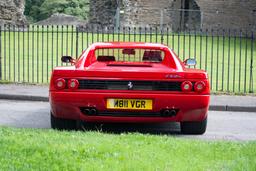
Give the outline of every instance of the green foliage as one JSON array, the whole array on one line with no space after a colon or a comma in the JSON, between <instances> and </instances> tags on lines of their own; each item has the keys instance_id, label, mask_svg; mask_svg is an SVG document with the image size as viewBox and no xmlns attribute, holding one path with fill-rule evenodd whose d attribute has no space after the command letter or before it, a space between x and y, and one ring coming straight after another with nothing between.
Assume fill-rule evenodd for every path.
<instances>
[{"instance_id":1,"label":"green foliage","mask_svg":"<svg viewBox=\"0 0 256 171\"><path fill-rule=\"evenodd\" d=\"M34 21L38 21L39 20L40 12L40 7L43 3L46 0L26 0L25 7L25 9L24 14L26 15L28 20L32 22Z\"/></svg>"},{"instance_id":2,"label":"green foliage","mask_svg":"<svg viewBox=\"0 0 256 171\"><path fill-rule=\"evenodd\" d=\"M87 19L87 18L89 11L89 0L26 0L25 13L25 14L29 20L30 21L34 22L35 21L39 21L47 18L51 16L52 14L57 13L62 13L71 15L76 16L82 19Z\"/></svg>"},{"instance_id":3,"label":"green foliage","mask_svg":"<svg viewBox=\"0 0 256 171\"><path fill-rule=\"evenodd\" d=\"M174 170L191 170L199 171L208 170L212 171L216 170L256 170L256 142L246 142L206 141L190 139L180 137L160 135L161 136L151 135L145 135L136 133L122 134L109 134L97 132L62 132L51 130L29 129L22 129L6 128L0 127L0 164L1 170L81 170L109 170L113 171L118 170Z\"/></svg>"}]
</instances>

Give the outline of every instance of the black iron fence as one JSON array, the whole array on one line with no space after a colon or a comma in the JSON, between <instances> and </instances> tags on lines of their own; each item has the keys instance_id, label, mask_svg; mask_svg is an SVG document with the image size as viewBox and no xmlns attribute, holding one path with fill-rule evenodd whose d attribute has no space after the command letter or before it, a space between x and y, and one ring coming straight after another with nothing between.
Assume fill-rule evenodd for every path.
<instances>
[{"instance_id":1,"label":"black iron fence","mask_svg":"<svg viewBox=\"0 0 256 171\"><path fill-rule=\"evenodd\" d=\"M156 28L132 28L126 27L122 28L104 27L49 26L33 25L25 27L19 27L7 25L1 26L0 33L0 80L4 80L14 82L43 83L48 83L52 69L57 66L67 65L60 62L61 55L70 55L77 58L81 53L85 49L94 42L110 42L115 41L128 42L154 42L166 44L176 52L179 57L183 60L187 58L196 58L197 62L196 68L204 69L208 72L212 91L219 91L241 93L252 93L256 90L255 86L256 76L255 70L256 66L255 58L256 50L256 44L253 32L238 30L205 30L181 32L174 32L167 28L162 29Z\"/></svg>"}]
</instances>

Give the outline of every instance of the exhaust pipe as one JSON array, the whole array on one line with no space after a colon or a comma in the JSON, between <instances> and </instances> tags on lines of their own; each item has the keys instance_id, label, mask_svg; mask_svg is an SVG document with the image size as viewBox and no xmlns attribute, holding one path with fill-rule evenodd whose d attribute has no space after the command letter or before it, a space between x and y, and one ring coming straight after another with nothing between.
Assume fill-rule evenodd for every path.
<instances>
[{"instance_id":1,"label":"exhaust pipe","mask_svg":"<svg viewBox=\"0 0 256 171\"><path fill-rule=\"evenodd\" d=\"M175 116L177 112L175 111L177 110L171 109L173 110L165 109L167 110L162 110L161 114L162 114L163 117Z\"/></svg>"},{"instance_id":2,"label":"exhaust pipe","mask_svg":"<svg viewBox=\"0 0 256 171\"><path fill-rule=\"evenodd\" d=\"M170 111L170 116L175 116L176 114L176 109L175 111L174 109Z\"/></svg>"},{"instance_id":3,"label":"exhaust pipe","mask_svg":"<svg viewBox=\"0 0 256 171\"><path fill-rule=\"evenodd\" d=\"M93 108L92 110L91 108L90 114L92 115L96 115L97 114L97 110Z\"/></svg>"},{"instance_id":4,"label":"exhaust pipe","mask_svg":"<svg viewBox=\"0 0 256 171\"><path fill-rule=\"evenodd\" d=\"M167 109L168 110L164 110L162 114L164 116L169 116L170 115L170 111Z\"/></svg>"},{"instance_id":5,"label":"exhaust pipe","mask_svg":"<svg viewBox=\"0 0 256 171\"><path fill-rule=\"evenodd\" d=\"M97 110L94 108L85 108L81 111L85 114L88 115L96 115L97 114Z\"/></svg>"},{"instance_id":6,"label":"exhaust pipe","mask_svg":"<svg viewBox=\"0 0 256 171\"><path fill-rule=\"evenodd\" d=\"M84 109L84 113L90 115L91 113L90 109Z\"/></svg>"}]
</instances>

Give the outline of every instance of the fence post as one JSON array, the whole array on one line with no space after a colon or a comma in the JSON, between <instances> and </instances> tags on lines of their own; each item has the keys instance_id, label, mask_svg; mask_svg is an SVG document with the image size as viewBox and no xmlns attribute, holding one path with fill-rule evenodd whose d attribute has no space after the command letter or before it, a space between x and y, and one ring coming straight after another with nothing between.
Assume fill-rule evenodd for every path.
<instances>
[{"instance_id":1,"label":"fence post","mask_svg":"<svg viewBox=\"0 0 256 171\"><path fill-rule=\"evenodd\" d=\"M78 58L78 36L79 26L76 26L76 58Z\"/></svg>"},{"instance_id":2,"label":"fence post","mask_svg":"<svg viewBox=\"0 0 256 171\"><path fill-rule=\"evenodd\" d=\"M162 45L164 40L163 33L163 11L161 8L160 15L161 13L160 18L160 25L161 39L161 43Z\"/></svg>"},{"instance_id":3,"label":"fence post","mask_svg":"<svg viewBox=\"0 0 256 171\"><path fill-rule=\"evenodd\" d=\"M2 25L0 25L0 80L2 80Z\"/></svg>"},{"instance_id":4,"label":"fence post","mask_svg":"<svg viewBox=\"0 0 256 171\"><path fill-rule=\"evenodd\" d=\"M249 93L253 93L253 52L254 48L253 50L254 43L253 45L254 41L254 35L252 30L251 39L251 54L250 69L250 78L249 89Z\"/></svg>"}]
</instances>

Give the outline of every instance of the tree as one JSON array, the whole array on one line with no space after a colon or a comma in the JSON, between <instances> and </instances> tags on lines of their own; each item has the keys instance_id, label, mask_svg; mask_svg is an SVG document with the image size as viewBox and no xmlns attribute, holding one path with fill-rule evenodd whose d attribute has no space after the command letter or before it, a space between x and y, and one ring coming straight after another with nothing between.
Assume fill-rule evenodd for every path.
<instances>
[{"instance_id":1,"label":"tree","mask_svg":"<svg viewBox=\"0 0 256 171\"><path fill-rule=\"evenodd\" d=\"M37 21L39 20L40 12L40 7L44 2L46 0L26 0L25 6L25 10L24 13L26 16L28 20L28 21L32 22Z\"/></svg>"},{"instance_id":2,"label":"tree","mask_svg":"<svg viewBox=\"0 0 256 171\"><path fill-rule=\"evenodd\" d=\"M25 15L27 15L30 21L37 21L45 19L51 16L52 14L57 13L62 13L71 15L76 16L82 19L87 19L87 18L89 11L89 0L26 0L26 4Z\"/></svg>"}]
</instances>

